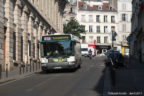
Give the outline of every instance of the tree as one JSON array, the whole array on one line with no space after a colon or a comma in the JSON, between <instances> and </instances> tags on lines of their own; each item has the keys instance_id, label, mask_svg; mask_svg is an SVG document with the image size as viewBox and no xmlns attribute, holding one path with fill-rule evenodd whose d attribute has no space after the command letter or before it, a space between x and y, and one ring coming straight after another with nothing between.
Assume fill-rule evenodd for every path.
<instances>
[{"instance_id":1,"label":"tree","mask_svg":"<svg viewBox=\"0 0 144 96\"><path fill-rule=\"evenodd\" d=\"M67 34L72 34L80 38L81 38L81 35L79 34L84 33L86 32L84 26L79 24L80 23L76 22L78 21L72 18L67 24L64 24L64 33Z\"/></svg>"}]
</instances>

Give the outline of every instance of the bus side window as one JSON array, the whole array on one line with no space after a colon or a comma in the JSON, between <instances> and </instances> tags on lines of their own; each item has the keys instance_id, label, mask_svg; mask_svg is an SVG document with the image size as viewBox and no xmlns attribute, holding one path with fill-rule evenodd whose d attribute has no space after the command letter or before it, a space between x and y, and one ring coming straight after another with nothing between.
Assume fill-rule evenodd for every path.
<instances>
[{"instance_id":1,"label":"bus side window","mask_svg":"<svg viewBox=\"0 0 144 96\"><path fill-rule=\"evenodd\" d=\"M71 47L72 53L75 53L75 50L76 42L74 41L71 42Z\"/></svg>"}]
</instances>

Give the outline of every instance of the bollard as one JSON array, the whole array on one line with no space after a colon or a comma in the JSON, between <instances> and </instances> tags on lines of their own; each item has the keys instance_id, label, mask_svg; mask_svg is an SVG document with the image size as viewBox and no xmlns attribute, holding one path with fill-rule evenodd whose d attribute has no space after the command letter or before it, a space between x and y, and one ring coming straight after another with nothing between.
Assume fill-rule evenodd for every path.
<instances>
[{"instance_id":1,"label":"bollard","mask_svg":"<svg viewBox=\"0 0 144 96\"><path fill-rule=\"evenodd\" d=\"M0 63L0 80L2 77L2 65Z\"/></svg>"},{"instance_id":2,"label":"bollard","mask_svg":"<svg viewBox=\"0 0 144 96\"><path fill-rule=\"evenodd\" d=\"M34 71L34 61L33 63L33 73Z\"/></svg>"},{"instance_id":3,"label":"bollard","mask_svg":"<svg viewBox=\"0 0 144 96\"><path fill-rule=\"evenodd\" d=\"M25 68L24 64L23 67L23 73L24 75Z\"/></svg>"},{"instance_id":4,"label":"bollard","mask_svg":"<svg viewBox=\"0 0 144 96\"><path fill-rule=\"evenodd\" d=\"M8 64L6 64L6 77L8 77Z\"/></svg>"},{"instance_id":5,"label":"bollard","mask_svg":"<svg viewBox=\"0 0 144 96\"><path fill-rule=\"evenodd\" d=\"M31 71L31 59L30 61L30 73Z\"/></svg>"},{"instance_id":6,"label":"bollard","mask_svg":"<svg viewBox=\"0 0 144 96\"><path fill-rule=\"evenodd\" d=\"M39 70L41 68L40 64L40 60L39 63Z\"/></svg>"},{"instance_id":7,"label":"bollard","mask_svg":"<svg viewBox=\"0 0 144 96\"><path fill-rule=\"evenodd\" d=\"M37 71L37 67L38 61L36 61L36 69Z\"/></svg>"},{"instance_id":8,"label":"bollard","mask_svg":"<svg viewBox=\"0 0 144 96\"><path fill-rule=\"evenodd\" d=\"M19 72L21 76L21 66L20 67L19 66L20 70Z\"/></svg>"},{"instance_id":9,"label":"bollard","mask_svg":"<svg viewBox=\"0 0 144 96\"><path fill-rule=\"evenodd\" d=\"M28 71L28 64L26 64L26 74Z\"/></svg>"}]
</instances>

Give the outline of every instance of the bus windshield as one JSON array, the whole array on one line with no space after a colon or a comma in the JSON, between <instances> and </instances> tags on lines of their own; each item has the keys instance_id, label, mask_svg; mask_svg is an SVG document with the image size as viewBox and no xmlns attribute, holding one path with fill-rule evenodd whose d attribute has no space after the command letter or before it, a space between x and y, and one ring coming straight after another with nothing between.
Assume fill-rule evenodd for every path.
<instances>
[{"instance_id":1,"label":"bus windshield","mask_svg":"<svg viewBox=\"0 0 144 96\"><path fill-rule=\"evenodd\" d=\"M64 40L60 40L58 41L53 41L45 42L41 44L42 52L42 57L56 57L63 56L61 57L65 56L69 56L74 55L74 43L72 41Z\"/></svg>"}]
</instances>

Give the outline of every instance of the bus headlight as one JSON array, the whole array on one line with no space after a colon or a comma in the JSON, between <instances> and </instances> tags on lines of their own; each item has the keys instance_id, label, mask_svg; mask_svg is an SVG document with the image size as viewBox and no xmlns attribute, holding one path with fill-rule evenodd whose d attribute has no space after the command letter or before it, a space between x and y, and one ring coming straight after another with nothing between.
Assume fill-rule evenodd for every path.
<instances>
[{"instance_id":1,"label":"bus headlight","mask_svg":"<svg viewBox=\"0 0 144 96\"><path fill-rule=\"evenodd\" d=\"M48 59L44 58L42 58L42 62L40 63L48 63Z\"/></svg>"},{"instance_id":2,"label":"bus headlight","mask_svg":"<svg viewBox=\"0 0 144 96\"><path fill-rule=\"evenodd\" d=\"M74 65L75 63L75 61L71 61L73 62L69 62L69 65Z\"/></svg>"},{"instance_id":3,"label":"bus headlight","mask_svg":"<svg viewBox=\"0 0 144 96\"><path fill-rule=\"evenodd\" d=\"M75 61L75 57L73 56L71 56L68 58L67 59L68 62L72 62Z\"/></svg>"},{"instance_id":4,"label":"bus headlight","mask_svg":"<svg viewBox=\"0 0 144 96\"><path fill-rule=\"evenodd\" d=\"M70 65L76 64L75 63L75 57L73 56L69 56L71 57L67 58L67 63L68 61Z\"/></svg>"}]
</instances>

